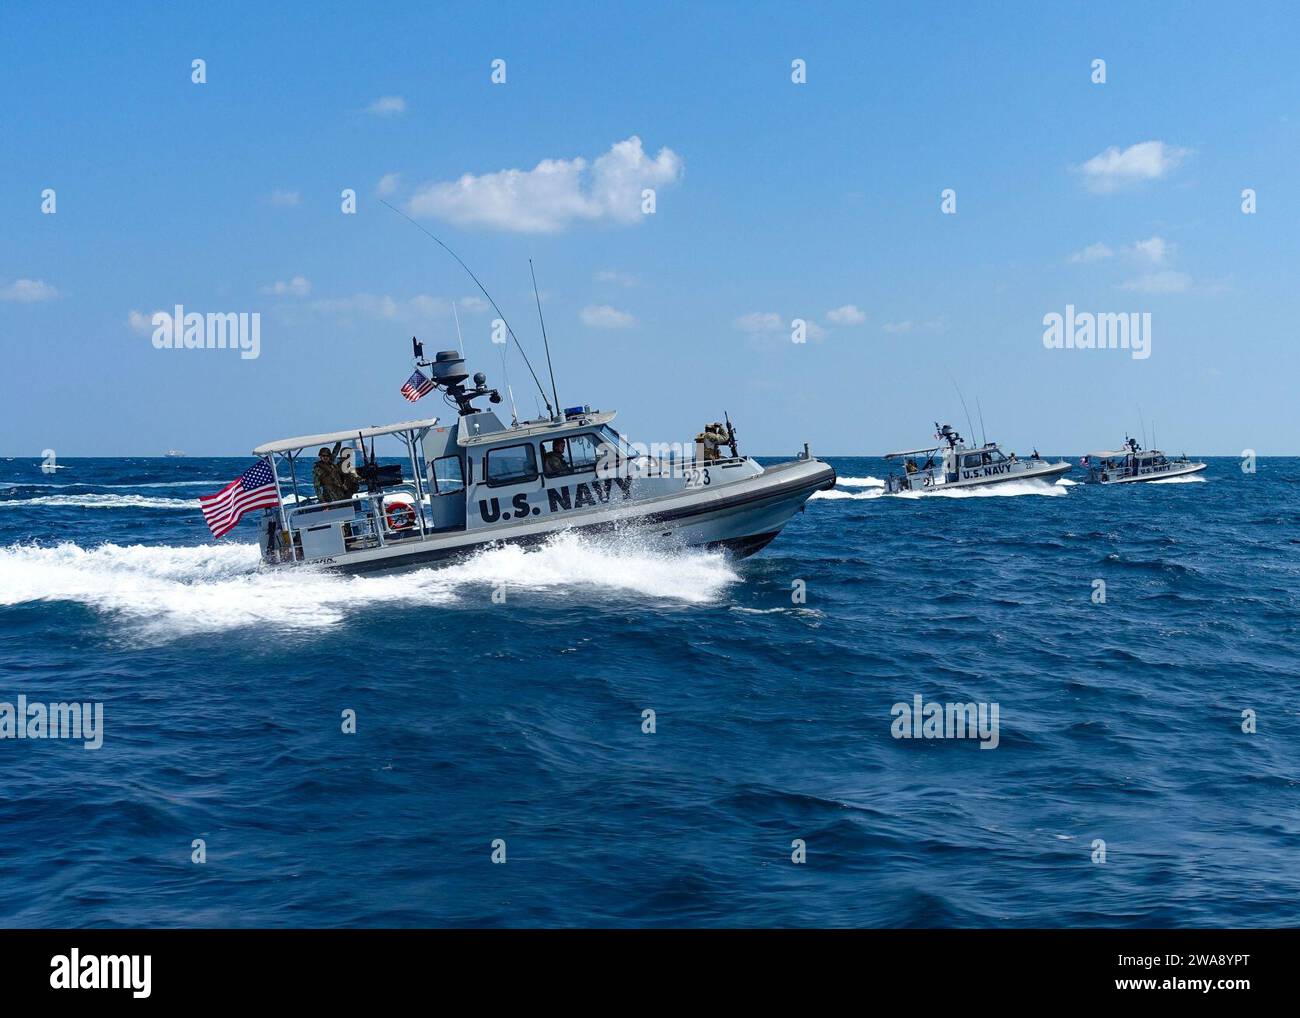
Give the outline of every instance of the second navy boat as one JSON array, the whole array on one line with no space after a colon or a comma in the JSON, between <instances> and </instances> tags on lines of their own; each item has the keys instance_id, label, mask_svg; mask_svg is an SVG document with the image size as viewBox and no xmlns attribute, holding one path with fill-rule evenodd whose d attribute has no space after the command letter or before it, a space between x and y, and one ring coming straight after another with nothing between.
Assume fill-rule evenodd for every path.
<instances>
[{"instance_id":1,"label":"second navy boat","mask_svg":"<svg viewBox=\"0 0 1300 1018\"><path fill-rule=\"evenodd\" d=\"M1015 453L1004 453L997 443L986 442L978 447L967 447L960 434L949 425L936 423L937 445L888 453L883 457L888 461L903 461L903 473L888 476L885 486L886 493L947 491L993 485L1013 481L1036 480L1053 480L1070 471L1071 465L1064 461L1053 463L1041 458L1036 450L1028 459L1019 459Z\"/></svg>"},{"instance_id":2,"label":"second navy boat","mask_svg":"<svg viewBox=\"0 0 1300 1018\"><path fill-rule=\"evenodd\" d=\"M1159 450L1144 450L1134 438L1126 437L1123 448L1119 450L1092 452L1082 458L1081 463L1087 470L1087 480L1092 483L1113 484L1166 480L1193 475L1205 471L1207 464L1189 460L1186 455L1170 458Z\"/></svg>"}]
</instances>

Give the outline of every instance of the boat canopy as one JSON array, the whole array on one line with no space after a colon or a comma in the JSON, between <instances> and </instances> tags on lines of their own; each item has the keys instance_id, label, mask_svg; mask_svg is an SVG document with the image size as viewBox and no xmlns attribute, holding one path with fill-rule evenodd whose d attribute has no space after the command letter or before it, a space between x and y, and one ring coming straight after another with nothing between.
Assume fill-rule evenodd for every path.
<instances>
[{"instance_id":1,"label":"boat canopy","mask_svg":"<svg viewBox=\"0 0 1300 1018\"><path fill-rule=\"evenodd\" d=\"M1091 452L1087 454L1089 458L1120 458L1130 455L1130 451L1126 449L1121 450L1101 451Z\"/></svg>"},{"instance_id":2,"label":"boat canopy","mask_svg":"<svg viewBox=\"0 0 1300 1018\"><path fill-rule=\"evenodd\" d=\"M372 426L356 428L350 430L302 436L274 441L258 446L251 451L253 455L262 456L274 453L290 453L313 446L326 446L356 438L368 438L405 432L415 432L434 427L438 422L438 418L432 418L402 422L381 426Z\"/></svg>"},{"instance_id":3,"label":"boat canopy","mask_svg":"<svg viewBox=\"0 0 1300 1018\"><path fill-rule=\"evenodd\" d=\"M903 457L931 453L940 450L944 446L935 446L886 453L883 458L887 460Z\"/></svg>"}]
</instances>

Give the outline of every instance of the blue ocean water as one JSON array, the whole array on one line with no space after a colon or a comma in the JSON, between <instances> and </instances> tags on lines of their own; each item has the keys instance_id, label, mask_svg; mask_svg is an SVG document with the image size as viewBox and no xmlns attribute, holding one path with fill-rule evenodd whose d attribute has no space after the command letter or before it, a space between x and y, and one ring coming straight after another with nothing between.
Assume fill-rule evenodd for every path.
<instances>
[{"instance_id":1,"label":"blue ocean water","mask_svg":"<svg viewBox=\"0 0 1300 1018\"><path fill-rule=\"evenodd\" d=\"M813 500L767 550L749 560L563 537L534 551L505 548L420 572L356 578L258 568L251 522L214 545L195 503L246 468L249 459L68 460L51 476L34 460L0 461L0 701L101 701L105 707L102 749L65 741L0 740L0 924L8 926L1274 926L1300 923L1297 644L1300 639L1300 459L1263 459L1250 475L1233 459L1212 459L1203 481L1105 488L1066 485L962 497L883 497L881 460L833 458L842 486ZM998 703L998 747L957 739L894 739L892 706L922 701ZM356 734L341 732L343 711L356 711ZM206 842L206 863L191 862L193 840ZM506 864L492 863L493 840L505 841ZM804 841L806 863L790 861L795 839Z\"/></svg>"}]
</instances>

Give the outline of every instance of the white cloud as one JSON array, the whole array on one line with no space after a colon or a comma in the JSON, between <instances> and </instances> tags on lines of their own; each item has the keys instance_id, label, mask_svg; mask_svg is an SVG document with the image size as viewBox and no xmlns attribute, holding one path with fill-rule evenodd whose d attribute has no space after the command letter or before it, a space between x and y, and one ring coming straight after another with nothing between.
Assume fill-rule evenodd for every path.
<instances>
[{"instance_id":1,"label":"white cloud","mask_svg":"<svg viewBox=\"0 0 1300 1018\"><path fill-rule=\"evenodd\" d=\"M269 196L269 200L272 205L279 207L298 207L301 203L301 195L298 191L276 190Z\"/></svg>"},{"instance_id":2,"label":"white cloud","mask_svg":"<svg viewBox=\"0 0 1300 1018\"><path fill-rule=\"evenodd\" d=\"M127 324L131 331L141 335L151 335L154 328L152 320L154 314L159 312L147 313L142 313L137 310L131 310L128 315Z\"/></svg>"},{"instance_id":3,"label":"white cloud","mask_svg":"<svg viewBox=\"0 0 1300 1018\"><path fill-rule=\"evenodd\" d=\"M367 108L366 112L381 117L394 117L400 115L406 111L407 105L405 99L401 96L383 96L373 101Z\"/></svg>"},{"instance_id":4,"label":"white cloud","mask_svg":"<svg viewBox=\"0 0 1300 1018\"><path fill-rule=\"evenodd\" d=\"M743 331L756 334L786 331L786 326L781 316L775 312L752 312L741 316L736 321L736 327Z\"/></svg>"},{"instance_id":5,"label":"white cloud","mask_svg":"<svg viewBox=\"0 0 1300 1018\"><path fill-rule=\"evenodd\" d=\"M637 285L639 280L635 275L615 270L603 270L596 273L594 277L596 281L601 282L615 283L622 286L629 287Z\"/></svg>"},{"instance_id":6,"label":"white cloud","mask_svg":"<svg viewBox=\"0 0 1300 1018\"><path fill-rule=\"evenodd\" d=\"M376 193L382 197L388 197L394 194L400 185L401 177L400 173L394 172L383 175L378 182L376 186Z\"/></svg>"},{"instance_id":7,"label":"white cloud","mask_svg":"<svg viewBox=\"0 0 1300 1018\"><path fill-rule=\"evenodd\" d=\"M581 309L579 316L582 322L589 327L605 329L618 329L630 327L635 324L635 318L631 314L608 305L588 305Z\"/></svg>"},{"instance_id":8,"label":"white cloud","mask_svg":"<svg viewBox=\"0 0 1300 1018\"><path fill-rule=\"evenodd\" d=\"M861 324L866 321L866 315L855 305L847 304L827 312L826 316L829 321L836 325L854 325Z\"/></svg>"},{"instance_id":9,"label":"white cloud","mask_svg":"<svg viewBox=\"0 0 1300 1018\"><path fill-rule=\"evenodd\" d=\"M457 299L456 304L459 312L468 313L479 313L486 312L490 306L487 300L478 296L472 295Z\"/></svg>"},{"instance_id":10,"label":"white cloud","mask_svg":"<svg viewBox=\"0 0 1300 1018\"><path fill-rule=\"evenodd\" d=\"M1146 240L1135 242L1130 249L1132 256L1151 265L1159 265L1164 263L1170 251L1170 247L1164 239L1158 236L1154 236Z\"/></svg>"},{"instance_id":11,"label":"white cloud","mask_svg":"<svg viewBox=\"0 0 1300 1018\"><path fill-rule=\"evenodd\" d=\"M1098 242L1087 247L1071 255L1069 260L1073 263L1088 263L1108 259L1114 256L1114 250L1104 243Z\"/></svg>"},{"instance_id":12,"label":"white cloud","mask_svg":"<svg viewBox=\"0 0 1300 1018\"><path fill-rule=\"evenodd\" d=\"M510 169L478 176L467 173L455 181L429 183L420 187L407 205L412 216L442 218L460 226L476 226L527 233L556 232L578 221L632 224L641 221L642 189L667 186L680 180L684 168L681 158L665 146L652 160L646 156L639 137L633 136L616 144L589 164L584 158L543 160L531 170Z\"/></svg>"},{"instance_id":13,"label":"white cloud","mask_svg":"<svg viewBox=\"0 0 1300 1018\"><path fill-rule=\"evenodd\" d=\"M1079 168L1089 188L1100 193L1109 193L1140 182L1160 179L1177 167L1189 153L1189 149L1172 147L1159 140L1137 143L1121 151L1118 147L1112 146L1087 161Z\"/></svg>"},{"instance_id":14,"label":"white cloud","mask_svg":"<svg viewBox=\"0 0 1300 1018\"><path fill-rule=\"evenodd\" d=\"M56 299L59 295L57 288L40 280L21 278L0 289L0 300L21 303L36 303Z\"/></svg>"},{"instance_id":15,"label":"white cloud","mask_svg":"<svg viewBox=\"0 0 1300 1018\"><path fill-rule=\"evenodd\" d=\"M1163 270L1158 272L1150 273L1121 284L1121 289L1146 294L1165 294L1186 292L1191 286L1191 277L1186 273L1169 270Z\"/></svg>"},{"instance_id":16,"label":"white cloud","mask_svg":"<svg viewBox=\"0 0 1300 1018\"><path fill-rule=\"evenodd\" d=\"M311 293L311 282L299 274L287 282L283 281L278 281L273 284L261 288L261 292L267 295L305 297Z\"/></svg>"}]
</instances>

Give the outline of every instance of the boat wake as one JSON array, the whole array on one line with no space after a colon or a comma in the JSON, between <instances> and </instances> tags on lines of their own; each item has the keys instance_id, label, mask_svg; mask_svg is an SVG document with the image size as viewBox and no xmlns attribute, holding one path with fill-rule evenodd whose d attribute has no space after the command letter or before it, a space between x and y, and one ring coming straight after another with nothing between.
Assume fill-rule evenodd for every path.
<instances>
[{"instance_id":1,"label":"boat wake","mask_svg":"<svg viewBox=\"0 0 1300 1018\"><path fill-rule=\"evenodd\" d=\"M811 499L835 500L852 499L850 500L873 499L883 494L884 480L872 476L864 477L839 477L836 481L836 488L828 491L819 491L812 494ZM866 489L850 491L841 490L845 488Z\"/></svg>"},{"instance_id":2,"label":"boat wake","mask_svg":"<svg viewBox=\"0 0 1300 1018\"><path fill-rule=\"evenodd\" d=\"M995 497L1038 496L1065 496L1069 487L1043 480L1017 480L982 486L958 488L946 491L942 486L928 490L899 492L888 497L913 499L922 498L950 498L954 499Z\"/></svg>"},{"instance_id":3,"label":"boat wake","mask_svg":"<svg viewBox=\"0 0 1300 1018\"><path fill-rule=\"evenodd\" d=\"M183 636L270 624L279 627L317 629L335 625L349 615L383 605L447 606L488 604L492 588L503 587L507 593L583 588L693 604L712 602L723 588L739 579L725 554L695 550L663 551L624 538L592 539L565 533L531 550L509 545L486 549L461 562L394 574L348 576L310 567L269 569L262 567L255 544L225 544L191 547L102 545L87 549L68 542L56 546L16 545L0 548L0 608L36 602L73 602L113 617L147 640L164 641Z\"/></svg>"},{"instance_id":4,"label":"boat wake","mask_svg":"<svg viewBox=\"0 0 1300 1018\"><path fill-rule=\"evenodd\" d=\"M63 495L44 495L28 498L0 500L0 508L19 508L42 507L67 508L113 509L147 508L154 509L183 509L191 511L198 509L200 505L198 500L143 496L86 493Z\"/></svg>"},{"instance_id":5,"label":"boat wake","mask_svg":"<svg viewBox=\"0 0 1300 1018\"><path fill-rule=\"evenodd\" d=\"M1192 475L1159 479L1145 482L1151 484L1172 484L1195 483L1206 483L1207 479L1199 474Z\"/></svg>"},{"instance_id":6,"label":"boat wake","mask_svg":"<svg viewBox=\"0 0 1300 1018\"><path fill-rule=\"evenodd\" d=\"M945 490L941 487L933 489L900 492L889 495L884 489L884 481L873 477L859 478L839 478L835 489L814 493L812 499L843 500L861 500L885 497L910 499L939 497L950 498L1004 497L1026 495L1062 496L1078 482L1063 478L1053 483L1043 480L1008 481L988 486L956 488ZM841 490L841 486L854 487L862 490Z\"/></svg>"}]
</instances>

